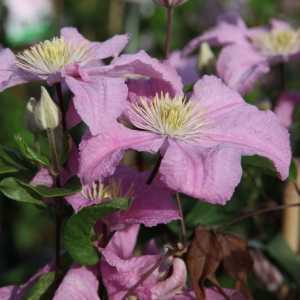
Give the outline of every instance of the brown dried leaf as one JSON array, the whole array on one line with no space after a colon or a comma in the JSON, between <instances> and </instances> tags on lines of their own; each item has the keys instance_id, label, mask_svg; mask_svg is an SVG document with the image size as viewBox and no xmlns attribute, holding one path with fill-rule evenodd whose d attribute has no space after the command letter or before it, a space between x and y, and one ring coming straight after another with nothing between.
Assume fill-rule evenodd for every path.
<instances>
[{"instance_id":1,"label":"brown dried leaf","mask_svg":"<svg viewBox=\"0 0 300 300\"><path fill-rule=\"evenodd\" d=\"M213 277L222 260L222 255L218 241L216 236L214 232L208 230L201 227L198 227L195 231L195 235L188 252L187 257L187 264L190 276L191 276L192 286L196 294L197 300L205 300L205 294L203 286L203 282L209 277Z\"/></svg>"}]
</instances>

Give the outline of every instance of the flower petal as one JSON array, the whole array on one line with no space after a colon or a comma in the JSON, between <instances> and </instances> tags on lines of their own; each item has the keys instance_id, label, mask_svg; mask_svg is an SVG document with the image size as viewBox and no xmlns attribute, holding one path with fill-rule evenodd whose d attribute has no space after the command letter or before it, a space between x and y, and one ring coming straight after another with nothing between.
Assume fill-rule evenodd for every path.
<instances>
[{"instance_id":1,"label":"flower petal","mask_svg":"<svg viewBox=\"0 0 300 300\"><path fill-rule=\"evenodd\" d=\"M78 30L74 27L65 27L61 29L60 34L62 38L66 41L75 45L78 45L82 43L89 43L90 41L80 34Z\"/></svg>"},{"instance_id":2,"label":"flower petal","mask_svg":"<svg viewBox=\"0 0 300 300\"><path fill-rule=\"evenodd\" d=\"M116 120L121 114L125 108L128 92L124 80L120 78L110 78L104 77L94 78L93 81L86 82L70 77L66 77L66 83L74 95L73 101L76 110L79 115L88 126L92 134L95 135L99 133Z\"/></svg>"},{"instance_id":3,"label":"flower petal","mask_svg":"<svg viewBox=\"0 0 300 300\"><path fill-rule=\"evenodd\" d=\"M256 83L259 78L270 70L266 58L260 54L250 47L241 45L232 45L224 48L223 49L220 54L217 63L217 72L219 76L223 79L228 86L244 94L250 90Z\"/></svg>"},{"instance_id":4,"label":"flower petal","mask_svg":"<svg viewBox=\"0 0 300 300\"><path fill-rule=\"evenodd\" d=\"M139 151L157 152L163 142L162 137L150 133L134 130L130 130L120 125L112 127L96 136L83 141L80 146L80 161L79 176L85 184L93 182L95 180L101 180L106 177L112 175L117 165L120 161L122 159L124 150L131 149Z\"/></svg>"},{"instance_id":5,"label":"flower petal","mask_svg":"<svg viewBox=\"0 0 300 300\"><path fill-rule=\"evenodd\" d=\"M30 183L31 185L36 186L41 185L49 187L52 187L54 182L52 177L48 169L44 168L41 168L35 175L32 179Z\"/></svg>"},{"instance_id":6,"label":"flower petal","mask_svg":"<svg viewBox=\"0 0 300 300\"><path fill-rule=\"evenodd\" d=\"M161 180L165 182L169 187L177 191L185 193L191 196L205 200L211 203L223 204L231 198L234 190L241 178L242 172L240 162L241 154L238 149L231 149L225 146L219 146L211 148L203 148L198 146L181 143L174 141L169 141L169 146L165 154L160 168Z\"/></svg>"},{"instance_id":7,"label":"flower petal","mask_svg":"<svg viewBox=\"0 0 300 300\"><path fill-rule=\"evenodd\" d=\"M16 66L16 58L12 51L8 49L1 49L0 52L0 91L2 91L10 87L25 83L34 80L33 76L20 69Z\"/></svg>"},{"instance_id":8,"label":"flower petal","mask_svg":"<svg viewBox=\"0 0 300 300\"><path fill-rule=\"evenodd\" d=\"M79 267L73 266L67 273L55 294L53 300L63 300L67 299L80 300L87 300L85 299L94 300L100 300L98 293L99 283L94 271L92 269L84 267Z\"/></svg>"},{"instance_id":9,"label":"flower petal","mask_svg":"<svg viewBox=\"0 0 300 300\"><path fill-rule=\"evenodd\" d=\"M300 104L300 93L298 92L294 92L288 91L290 92L285 92L281 94L277 102L277 104L274 110L275 113L279 119L282 125L288 128L292 124L292 120L294 108L296 104Z\"/></svg>"},{"instance_id":10,"label":"flower petal","mask_svg":"<svg viewBox=\"0 0 300 300\"><path fill-rule=\"evenodd\" d=\"M239 18L236 22L236 24L222 21L214 28L205 32L201 35L191 40L183 50L183 54L186 56L192 53L192 52L200 47L201 43L206 42L212 45L217 45L240 44L247 44L247 28L243 20Z\"/></svg>"},{"instance_id":11,"label":"flower petal","mask_svg":"<svg viewBox=\"0 0 300 300\"><path fill-rule=\"evenodd\" d=\"M124 166L118 167L115 173L111 178L121 183L122 190L131 192L133 196L133 203L127 211L113 214L107 218L111 228L120 228L125 225L136 224L143 224L149 227L155 226L159 224L166 224L172 221L180 218L180 216L173 199L171 190L169 189L158 180L154 180L150 186L146 182L149 176L149 172L139 172Z\"/></svg>"}]
</instances>

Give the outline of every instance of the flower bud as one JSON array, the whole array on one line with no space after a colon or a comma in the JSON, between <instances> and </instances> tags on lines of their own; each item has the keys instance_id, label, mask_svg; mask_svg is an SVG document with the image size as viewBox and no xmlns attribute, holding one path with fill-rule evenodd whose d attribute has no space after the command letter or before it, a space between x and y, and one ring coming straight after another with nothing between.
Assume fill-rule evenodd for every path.
<instances>
[{"instance_id":1,"label":"flower bud","mask_svg":"<svg viewBox=\"0 0 300 300\"><path fill-rule=\"evenodd\" d=\"M180 5L186 2L188 0L154 0L155 3L162 6L167 7L175 7Z\"/></svg>"},{"instance_id":2,"label":"flower bud","mask_svg":"<svg viewBox=\"0 0 300 300\"><path fill-rule=\"evenodd\" d=\"M30 99L27 105L28 116L33 115L34 121L36 127L41 130L54 129L59 126L61 119L61 113L58 107L52 99L46 89L43 86L41 89L41 97L39 102L33 98Z\"/></svg>"},{"instance_id":3,"label":"flower bud","mask_svg":"<svg viewBox=\"0 0 300 300\"><path fill-rule=\"evenodd\" d=\"M198 60L198 64L200 68L200 69L205 68L213 64L215 58L214 54L211 49L208 43L205 42L201 44Z\"/></svg>"}]
</instances>

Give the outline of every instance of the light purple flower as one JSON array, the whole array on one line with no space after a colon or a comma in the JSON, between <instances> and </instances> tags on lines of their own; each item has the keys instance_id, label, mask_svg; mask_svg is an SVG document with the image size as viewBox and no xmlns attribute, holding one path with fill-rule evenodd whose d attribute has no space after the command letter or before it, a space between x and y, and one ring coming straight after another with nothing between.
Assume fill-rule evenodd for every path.
<instances>
[{"instance_id":1,"label":"light purple flower","mask_svg":"<svg viewBox=\"0 0 300 300\"><path fill-rule=\"evenodd\" d=\"M249 91L261 76L269 71L272 65L282 62L287 62L288 60L300 57L300 31L293 28L286 22L272 19L270 28L256 28L248 29L240 18L235 24L221 22L213 29L206 32L193 40L187 45L183 51L186 56L199 47L202 42L208 42L213 45L224 46L220 54L217 68L218 74L229 86L236 89L243 94Z\"/></svg>"},{"instance_id":2,"label":"light purple flower","mask_svg":"<svg viewBox=\"0 0 300 300\"><path fill-rule=\"evenodd\" d=\"M64 278L62 282L58 288L54 296L53 300L64 300L66 299L83 300L87 299L92 300L100 300L98 293L99 283L95 274L95 270L89 268L73 266L67 273ZM53 267L47 265L39 271L33 276L24 284L19 286L9 286L0 288L0 300L22 300L25 295L30 288L37 282L40 277L48 273L53 271Z\"/></svg>"},{"instance_id":3,"label":"light purple flower","mask_svg":"<svg viewBox=\"0 0 300 300\"><path fill-rule=\"evenodd\" d=\"M279 119L282 125L288 128L292 125L294 108L296 104L300 105L300 92L290 91L288 91L281 94L277 102L276 106L274 110L275 113Z\"/></svg>"},{"instance_id":4,"label":"light purple flower","mask_svg":"<svg viewBox=\"0 0 300 300\"><path fill-rule=\"evenodd\" d=\"M63 28L61 31L61 36L39 43L24 51L16 55L10 49L4 49L0 51L0 60L1 64L0 77L0 89L1 91L12 86L35 80L45 80L50 84L62 81L67 76L77 75L81 73L81 68L90 66L101 65L101 60L111 56L116 57L124 48L128 41L127 35L122 35L116 36L102 43L95 42L91 42L86 39L74 28Z\"/></svg>"},{"instance_id":5,"label":"light purple flower","mask_svg":"<svg viewBox=\"0 0 300 300\"><path fill-rule=\"evenodd\" d=\"M151 186L147 185L146 181L149 176L148 172L139 172L124 166L118 167L114 175L108 178L103 182L96 181L91 184L84 186L82 192L66 197L67 202L71 205L76 212L85 207L109 201L114 198L123 197L129 197L132 201L130 208L126 211L112 214L103 220L109 227L110 230L120 229L126 225L135 224L143 224L147 226L155 226L159 224L165 224L180 218L178 211L172 197L171 191L158 180L155 180Z\"/></svg>"},{"instance_id":6,"label":"light purple flower","mask_svg":"<svg viewBox=\"0 0 300 300\"><path fill-rule=\"evenodd\" d=\"M282 127L274 114L270 111L260 111L254 106L247 104L238 93L224 85L221 80L213 76L205 76L195 84L193 93L188 102L183 96L171 97L165 94L159 95L153 98L140 98L139 101L129 102L120 123L107 124L104 130L97 131L92 126L90 129L94 136L88 138L80 144L80 160L79 175L85 184L98 180L102 181L106 177L112 174L123 156L124 151L128 149L153 153L159 152L163 157L159 171L159 178L172 189L214 203L224 204L231 196L241 179L242 172L240 160L242 155L260 155L272 160L282 180L287 179L291 157L288 131Z\"/></svg>"},{"instance_id":7,"label":"light purple flower","mask_svg":"<svg viewBox=\"0 0 300 300\"><path fill-rule=\"evenodd\" d=\"M108 293L109 299L114 300L122 300L127 295L135 296L142 300L195 300L196 298L194 293L186 288L187 269L184 261L180 258L170 257L167 259L162 257L158 250L151 252L144 251L141 255L135 257L134 252L137 240L139 229L139 225L133 225L121 231L116 232L105 249L102 250L101 272L104 284ZM205 289L207 300L220 300L224 298L221 295L212 289ZM225 293L229 296L231 300L243 300L245 299L238 291L224 289ZM141 281L142 277L149 271L149 275L145 280Z\"/></svg>"}]
</instances>

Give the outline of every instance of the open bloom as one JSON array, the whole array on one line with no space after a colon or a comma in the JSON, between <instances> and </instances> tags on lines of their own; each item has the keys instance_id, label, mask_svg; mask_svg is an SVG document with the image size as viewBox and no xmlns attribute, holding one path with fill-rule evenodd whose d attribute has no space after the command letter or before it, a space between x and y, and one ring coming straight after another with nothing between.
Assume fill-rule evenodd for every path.
<instances>
[{"instance_id":1,"label":"open bloom","mask_svg":"<svg viewBox=\"0 0 300 300\"><path fill-rule=\"evenodd\" d=\"M277 20L272 20L270 28L256 28L248 29L240 18L235 24L224 22L219 23L215 28L208 31L193 40L187 45L183 51L186 56L199 47L202 42L207 42L213 45L220 46L225 46L221 52L218 60L217 67L218 74L224 79L227 84L241 92L247 92L253 85L261 75L266 73L270 70L270 66L280 62L286 62L291 59L300 57L300 30L292 28L288 23Z\"/></svg>"},{"instance_id":2,"label":"open bloom","mask_svg":"<svg viewBox=\"0 0 300 300\"><path fill-rule=\"evenodd\" d=\"M56 292L53 298L55 300L72 299L79 299L100 300L98 293L99 283L94 269L90 268L75 266L74 264L66 274ZM25 283L19 286L12 285L10 286L0 288L0 300L22 300L30 289L42 276L47 275L50 271L54 275L53 268L49 265L47 265L39 271L34 275Z\"/></svg>"},{"instance_id":3,"label":"open bloom","mask_svg":"<svg viewBox=\"0 0 300 300\"><path fill-rule=\"evenodd\" d=\"M214 203L222 204L231 197L234 190L241 179L242 172L240 160L242 155L260 155L272 160L282 180L288 176L291 154L288 131L281 126L276 116L270 111L260 111L254 106L247 104L238 93L224 85L221 80L213 76L205 76L195 84L193 93L189 101L180 95L172 96L165 94L159 94L154 97L141 97L133 101L129 101L127 107L119 121L106 124L103 130L94 130L98 128L90 127L93 136L88 137L80 144L80 160L79 175L84 183L90 183L96 180L102 180L113 173L122 158L124 151L128 149L153 153L160 153L162 159L159 171L159 178L172 189Z\"/></svg>"},{"instance_id":4,"label":"open bloom","mask_svg":"<svg viewBox=\"0 0 300 300\"><path fill-rule=\"evenodd\" d=\"M83 187L82 191L66 198L67 202L77 211L84 207L102 203L118 197L129 197L132 202L130 207L127 211L115 213L105 218L104 222L108 224L110 230L122 228L126 225L135 224L143 224L147 226L154 226L158 224L164 224L180 218L178 211L172 197L171 191L158 180L155 180L151 186L146 184L146 180L149 175L148 171L140 173L134 170L124 166L120 166L113 175L102 182L96 181Z\"/></svg>"},{"instance_id":5,"label":"open bloom","mask_svg":"<svg viewBox=\"0 0 300 300\"><path fill-rule=\"evenodd\" d=\"M147 249L139 256L135 256L134 252L137 240L139 230L139 226L133 225L121 231L116 232L106 247L102 251L103 258L101 262L101 272L104 284L108 292L109 299L114 300L130 299L151 300L196 300L195 293L186 289L187 268L184 262L181 258L173 257L163 257L157 248ZM222 295L212 289L205 289L207 300L219 300L224 299ZM241 294L232 290L225 290L225 292L231 300L244 300ZM142 277L149 271L149 275L146 279L141 281Z\"/></svg>"}]
</instances>

